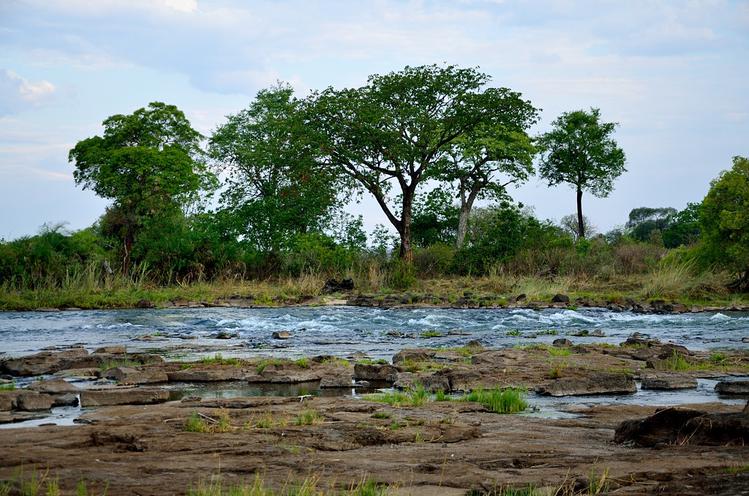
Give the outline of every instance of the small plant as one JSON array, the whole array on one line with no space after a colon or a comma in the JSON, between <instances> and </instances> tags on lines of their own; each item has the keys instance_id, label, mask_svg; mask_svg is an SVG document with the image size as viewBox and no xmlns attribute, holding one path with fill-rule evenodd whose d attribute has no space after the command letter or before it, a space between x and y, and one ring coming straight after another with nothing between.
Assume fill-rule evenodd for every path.
<instances>
[{"instance_id":1,"label":"small plant","mask_svg":"<svg viewBox=\"0 0 749 496\"><path fill-rule=\"evenodd\" d=\"M366 359L361 359L357 360L356 364L369 365L385 365L389 363L388 361L384 359L380 359L374 360L364 358Z\"/></svg>"},{"instance_id":2,"label":"small plant","mask_svg":"<svg viewBox=\"0 0 749 496\"><path fill-rule=\"evenodd\" d=\"M298 359L293 362L298 367L306 369L310 367L310 361L307 357L303 357Z\"/></svg>"},{"instance_id":3,"label":"small plant","mask_svg":"<svg viewBox=\"0 0 749 496\"><path fill-rule=\"evenodd\" d=\"M314 425L322 422L323 418L317 411L313 410L305 410L298 415L295 419L294 424L299 426Z\"/></svg>"},{"instance_id":4,"label":"small plant","mask_svg":"<svg viewBox=\"0 0 749 496\"><path fill-rule=\"evenodd\" d=\"M588 490L588 494L592 496L607 493L609 489L609 485L608 478L609 469L605 468L600 475L601 476L596 475L595 470L592 468L589 477Z\"/></svg>"},{"instance_id":5,"label":"small plant","mask_svg":"<svg viewBox=\"0 0 749 496\"><path fill-rule=\"evenodd\" d=\"M391 414L388 412L383 412L376 412L371 415L371 418L378 419L387 419L391 418Z\"/></svg>"},{"instance_id":6,"label":"small plant","mask_svg":"<svg viewBox=\"0 0 749 496\"><path fill-rule=\"evenodd\" d=\"M506 332L507 337L508 336L521 336L522 332L518 329L513 329Z\"/></svg>"},{"instance_id":7,"label":"small plant","mask_svg":"<svg viewBox=\"0 0 749 496\"><path fill-rule=\"evenodd\" d=\"M559 334L557 330L551 329L547 329L549 330L542 330L537 332L538 335L557 335Z\"/></svg>"},{"instance_id":8,"label":"small plant","mask_svg":"<svg viewBox=\"0 0 749 496\"><path fill-rule=\"evenodd\" d=\"M441 332L433 330L429 330L421 333L420 336L422 338L432 338L443 337L443 335Z\"/></svg>"},{"instance_id":9,"label":"small plant","mask_svg":"<svg viewBox=\"0 0 749 496\"><path fill-rule=\"evenodd\" d=\"M557 347L551 346L547 347L547 351L550 356L557 357L566 357L571 355L571 349L564 347Z\"/></svg>"},{"instance_id":10,"label":"small plant","mask_svg":"<svg viewBox=\"0 0 749 496\"><path fill-rule=\"evenodd\" d=\"M268 359L264 359L256 364L256 370L257 374L262 374L265 369L269 366L273 366L277 367L281 366L287 362L282 359L278 358L272 358Z\"/></svg>"},{"instance_id":11,"label":"small plant","mask_svg":"<svg viewBox=\"0 0 749 496\"><path fill-rule=\"evenodd\" d=\"M237 366L241 364L240 360L236 358L224 358L221 353L217 353L212 357L205 357L200 360L201 363L211 365L228 365Z\"/></svg>"},{"instance_id":12,"label":"small plant","mask_svg":"<svg viewBox=\"0 0 749 496\"><path fill-rule=\"evenodd\" d=\"M398 430L405 426L404 425L396 420L393 420L389 426L389 429L394 431L397 430Z\"/></svg>"},{"instance_id":13,"label":"small plant","mask_svg":"<svg viewBox=\"0 0 749 496\"><path fill-rule=\"evenodd\" d=\"M231 431L231 426L229 416L226 412L222 412L219 414L217 420L206 416L202 416L197 412L193 412L184 424L184 431L188 432L203 433L223 433Z\"/></svg>"},{"instance_id":14,"label":"small plant","mask_svg":"<svg viewBox=\"0 0 749 496\"><path fill-rule=\"evenodd\" d=\"M352 363L345 359L337 357L330 357L325 359L320 363L327 365L333 365L335 366L350 367Z\"/></svg>"},{"instance_id":15,"label":"small plant","mask_svg":"<svg viewBox=\"0 0 749 496\"><path fill-rule=\"evenodd\" d=\"M404 406L420 406L429 400L429 395L423 386L419 384L413 388L405 391L395 391L365 395L365 399L372 401L384 403L397 407Z\"/></svg>"},{"instance_id":16,"label":"small plant","mask_svg":"<svg viewBox=\"0 0 749 496\"><path fill-rule=\"evenodd\" d=\"M684 356L674 351L671 357L664 360L664 365L667 370L680 371L684 371L688 370L692 367L690 363L684 358Z\"/></svg>"},{"instance_id":17,"label":"small plant","mask_svg":"<svg viewBox=\"0 0 749 496\"><path fill-rule=\"evenodd\" d=\"M566 361L556 361L551 364L546 378L553 379L558 379L562 374L563 370L567 368L568 365Z\"/></svg>"},{"instance_id":18,"label":"small plant","mask_svg":"<svg viewBox=\"0 0 749 496\"><path fill-rule=\"evenodd\" d=\"M493 412L503 414L522 412L528 408L528 404L525 398L525 394L524 390L513 388L502 389L498 388L489 390L479 389L473 390L462 398L463 401L477 402L483 405Z\"/></svg>"},{"instance_id":19,"label":"small plant","mask_svg":"<svg viewBox=\"0 0 749 496\"><path fill-rule=\"evenodd\" d=\"M14 391L16 388L15 382L11 381L11 382L0 384L0 391Z\"/></svg>"},{"instance_id":20,"label":"small plant","mask_svg":"<svg viewBox=\"0 0 749 496\"><path fill-rule=\"evenodd\" d=\"M434 400L439 402L450 401L451 401L452 397L443 390L438 390L435 394Z\"/></svg>"},{"instance_id":21,"label":"small plant","mask_svg":"<svg viewBox=\"0 0 749 496\"><path fill-rule=\"evenodd\" d=\"M184 430L187 432L191 432L202 433L209 432L209 427L207 423L197 412L193 412L187 420L184 425Z\"/></svg>"},{"instance_id":22,"label":"small plant","mask_svg":"<svg viewBox=\"0 0 749 496\"><path fill-rule=\"evenodd\" d=\"M723 353L719 352L714 352L709 356L709 360L712 364L717 365L721 365L725 364L728 360L728 356Z\"/></svg>"}]
</instances>

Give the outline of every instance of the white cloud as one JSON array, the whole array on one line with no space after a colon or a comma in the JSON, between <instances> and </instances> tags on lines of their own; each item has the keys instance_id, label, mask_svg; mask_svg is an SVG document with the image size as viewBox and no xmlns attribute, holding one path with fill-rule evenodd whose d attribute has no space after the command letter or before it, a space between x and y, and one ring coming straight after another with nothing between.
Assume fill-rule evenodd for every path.
<instances>
[{"instance_id":1,"label":"white cloud","mask_svg":"<svg viewBox=\"0 0 749 496\"><path fill-rule=\"evenodd\" d=\"M26 79L11 70L3 69L0 72L0 115L7 115L21 111L27 108L37 106L49 100L56 91L56 87L48 81L44 80L33 82Z\"/></svg>"}]
</instances>

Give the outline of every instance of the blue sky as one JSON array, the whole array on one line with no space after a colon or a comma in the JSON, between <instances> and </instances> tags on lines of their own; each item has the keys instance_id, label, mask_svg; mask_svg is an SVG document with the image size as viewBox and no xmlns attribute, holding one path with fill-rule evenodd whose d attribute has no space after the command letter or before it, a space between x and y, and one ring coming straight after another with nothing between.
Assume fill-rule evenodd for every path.
<instances>
[{"instance_id":1,"label":"blue sky","mask_svg":"<svg viewBox=\"0 0 749 496\"><path fill-rule=\"evenodd\" d=\"M749 155L749 1L712 0L612 1L527 0L374 1L35 0L1 0L0 13L0 239L35 233L44 222L68 222L71 229L87 227L103 213L106 202L75 187L66 152L79 140L101 132L100 122L113 113L128 113L157 99L183 108L197 129L207 135L228 115L245 107L258 90L282 79L291 83L301 97L313 89L362 85L369 74L397 70L406 65L443 63L477 67L493 76L492 84L518 90L544 112L534 132L542 132L563 111L600 106L604 119L621 123L615 137L628 155L627 170L608 199L583 198L586 214L601 231L625 222L630 209L641 206L683 206L704 197L711 179L730 166L732 155ZM511 192L516 199L534 207L538 217L556 219L575 210L574 192L563 186L549 190L538 178ZM386 221L374 203L366 200L350 210L363 214L367 228Z\"/></svg>"}]
</instances>

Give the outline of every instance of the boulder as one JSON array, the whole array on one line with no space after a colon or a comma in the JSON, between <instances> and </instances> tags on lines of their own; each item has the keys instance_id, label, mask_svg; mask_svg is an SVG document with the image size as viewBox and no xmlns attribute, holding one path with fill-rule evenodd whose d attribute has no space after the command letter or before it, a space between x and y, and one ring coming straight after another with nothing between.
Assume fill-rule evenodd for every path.
<instances>
[{"instance_id":1,"label":"boulder","mask_svg":"<svg viewBox=\"0 0 749 496\"><path fill-rule=\"evenodd\" d=\"M707 413L696 410L676 408L667 408L658 411L653 415L643 419L629 420L622 422L616 430L614 440L619 443L630 442L640 446L649 447L661 445L730 445L745 446L749 441L749 416L745 412L729 413Z\"/></svg>"},{"instance_id":2,"label":"boulder","mask_svg":"<svg viewBox=\"0 0 749 496\"><path fill-rule=\"evenodd\" d=\"M215 382L241 380L245 379L247 375L243 369L236 367L216 367L208 369L194 369L190 368L182 370L172 371L165 373L169 382Z\"/></svg>"},{"instance_id":3,"label":"boulder","mask_svg":"<svg viewBox=\"0 0 749 496\"><path fill-rule=\"evenodd\" d=\"M421 383L428 392L435 393L438 391L450 392L452 388L450 383L449 370L445 369L428 376L421 377Z\"/></svg>"},{"instance_id":4,"label":"boulder","mask_svg":"<svg viewBox=\"0 0 749 496\"><path fill-rule=\"evenodd\" d=\"M57 377L64 378L68 378L82 380L88 380L95 379L99 378L101 374L101 370L98 368L77 368L73 369L68 369L59 371L54 374Z\"/></svg>"},{"instance_id":5,"label":"boulder","mask_svg":"<svg viewBox=\"0 0 749 496\"><path fill-rule=\"evenodd\" d=\"M53 394L72 393L79 391L77 387L70 383L60 378L40 381L35 382L28 386L27 390L35 391L41 393Z\"/></svg>"},{"instance_id":6,"label":"boulder","mask_svg":"<svg viewBox=\"0 0 749 496\"><path fill-rule=\"evenodd\" d=\"M566 338L556 338L551 344L555 347L569 347L573 345L572 341Z\"/></svg>"},{"instance_id":7,"label":"boulder","mask_svg":"<svg viewBox=\"0 0 749 496\"><path fill-rule=\"evenodd\" d=\"M687 375L679 374L659 374L657 375L647 375L642 378L641 389L652 390L667 390L688 389L697 388L697 380L694 378Z\"/></svg>"},{"instance_id":8,"label":"boulder","mask_svg":"<svg viewBox=\"0 0 749 496\"><path fill-rule=\"evenodd\" d=\"M719 394L726 395L749 395L749 380L737 380L735 381L721 381L717 383L715 387L715 391Z\"/></svg>"},{"instance_id":9,"label":"boulder","mask_svg":"<svg viewBox=\"0 0 749 496\"><path fill-rule=\"evenodd\" d=\"M83 390L80 395L82 407L119 405L134 404L151 404L163 402L169 400L169 393L167 390L155 388L112 388L97 390Z\"/></svg>"},{"instance_id":10,"label":"boulder","mask_svg":"<svg viewBox=\"0 0 749 496\"><path fill-rule=\"evenodd\" d=\"M139 369L128 367L115 367L104 372L104 377L116 380L122 384L132 384L134 385L169 382L169 378L166 372L160 369L152 368Z\"/></svg>"},{"instance_id":11,"label":"boulder","mask_svg":"<svg viewBox=\"0 0 749 496\"><path fill-rule=\"evenodd\" d=\"M290 339L291 338L291 334L287 331L276 331L272 333L272 337L273 339L282 340Z\"/></svg>"},{"instance_id":12,"label":"boulder","mask_svg":"<svg viewBox=\"0 0 749 496\"><path fill-rule=\"evenodd\" d=\"M341 279L342 280L331 279L327 280L322 290L323 293L328 294L332 293L350 291L354 289L354 282L351 278Z\"/></svg>"},{"instance_id":13,"label":"boulder","mask_svg":"<svg viewBox=\"0 0 749 496\"><path fill-rule=\"evenodd\" d=\"M436 354L435 350L423 349L404 349L394 355L392 361L394 365L402 364L407 361L414 362L419 362L428 361L434 358Z\"/></svg>"},{"instance_id":14,"label":"boulder","mask_svg":"<svg viewBox=\"0 0 749 496\"><path fill-rule=\"evenodd\" d=\"M554 303L561 303L568 304L570 301L570 297L564 294L556 294L552 297L551 302Z\"/></svg>"},{"instance_id":15,"label":"boulder","mask_svg":"<svg viewBox=\"0 0 749 496\"><path fill-rule=\"evenodd\" d=\"M402 390L409 389L413 389L418 382L419 384L419 378L415 373L407 372L399 372L397 378L393 384L393 388Z\"/></svg>"},{"instance_id":16,"label":"boulder","mask_svg":"<svg viewBox=\"0 0 749 496\"><path fill-rule=\"evenodd\" d=\"M60 351L47 351L38 353L33 355L9 359L0 362L0 370L15 376L31 376L54 373L67 368L71 368L71 364L75 363L88 357L88 352L82 347L78 347Z\"/></svg>"},{"instance_id":17,"label":"boulder","mask_svg":"<svg viewBox=\"0 0 749 496\"><path fill-rule=\"evenodd\" d=\"M52 395L53 403L52 407L78 406L79 402L79 395L75 393L66 393L64 394L60 394Z\"/></svg>"},{"instance_id":18,"label":"boulder","mask_svg":"<svg viewBox=\"0 0 749 496\"><path fill-rule=\"evenodd\" d=\"M580 377L565 377L559 378L537 387L536 391L542 395L548 395L557 397L562 396L592 395L605 394L634 394L637 390L635 381L630 375L623 374L598 372L594 372L586 376Z\"/></svg>"},{"instance_id":19,"label":"boulder","mask_svg":"<svg viewBox=\"0 0 749 496\"><path fill-rule=\"evenodd\" d=\"M362 380L384 382L394 383L398 377L398 369L391 365L387 364L361 364L357 363L354 367L354 378L358 380Z\"/></svg>"},{"instance_id":20,"label":"boulder","mask_svg":"<svg viewBox=\"0 0 749 496\"><path fill-rule=\"evenodd\" d=\"M18 391L0 391L0 411L9 411L15 409L16 399L19 393Z\"/></svg>"},{"instance_id":21,"label":"boulder","mask_svg":"<svg viewBox=\"0 0 749 496\"><path fill-rule=\"evenodd\" d=\"M92 354L111 354L113 355L124 354L127 352L125 346L121 345L114 345L110 346L106 346L98 348Z\"/></svg>"},{"instance_id":22,"label":"boulder","mask_svg":"<svg viewBox=\"0 0 749 496\"><path fill-rule=\"evenodd\" d=\"M343 371L339 373L332 373L324 375L321 379L320 384L320 389L333 388L349 388L353 387L353 378L350 371Z\"/></svg>"},{"instance_id":23,"label":"boulder","mask_svg":"<svg viewBox=\"0 0 749 496\"><path fill-rule=\"evenodd\" d=\"M16 409L23 411L35 411L48 410L53 406L54 402L53 398L49 395L41 394L31 391L24 391L19 393L16 399Z\"/></svg>"}]
</instances>

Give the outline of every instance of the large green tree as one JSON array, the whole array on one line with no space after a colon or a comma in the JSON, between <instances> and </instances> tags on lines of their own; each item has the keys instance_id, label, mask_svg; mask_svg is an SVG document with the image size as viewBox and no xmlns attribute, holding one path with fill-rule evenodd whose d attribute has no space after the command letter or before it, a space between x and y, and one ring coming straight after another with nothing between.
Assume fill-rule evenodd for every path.
<instances>
[{"instance_id":1,"label":"large green tree","mask_svg":"<svg viewBox=\"0 0 749 496\"><path fill-rule=\"evenodd\" d=\"M209 153L227 175L226 187L222 195L223 206L228 212L235 231L259 250L277 251L292 243L295 235L324 229L334 208L338 205L341 190L338 175L319 160L320 145L305 123L301 102L293 96L293 89L284 83L274 87L260 91L248 108L228 117L227 122L216 129L209 141Z\"/></svg>"},{"instance_id":2,"label":"large green tree","mask_svg":"<svg viewBox=\"0 0 749 496\"><path fill-rule=\"evenodd\" d=\"M215 186L215 177L206 170L200 147L202 136L192 128L184 113L174 106L158 102L153 102L129 115L113 115L103 122L104 134L79 141L69 154L69 160L75 164L74 176L76 184L112 201L104 220L122 243L122 269L125 274L129 272L133 247L143 228L157 229L160 224L159 219L168 219L195 203L202 191Z\"/></svg>"},{"instance_id":3,"label":"large green tree","mask_svg":"<svg viewBox=\"0 0 749 496\"><path fill-rule=\"evenodd\" d=\"M524 129L535 109L517 93L505 88L485 88L491 77L472 68L465 69L452 66L430 66L405 67L402 71L370 76L364 87L339 90L330 88L314 96L310 124L324 138L323 149L328 165L352 178L372 195L400 236L400 256L407 261L412 261L412 222L414 201L420 186L431 177L436 167L446 159L456 143L482 128Z\"/></svg>"},{"instance_id":4,"label":"large green tree","mask_svg":"<svg viewBox=\"0 0 749 496\"><path fill-rule=\"evenodd\" d=\"M576 190L578 226L578 239L584 239L585 231L582 203L583 192L588 191L598 197L607 197L613 189L613 181L625 171L625 154L612 137L617 124L601 122L599 109L592 108L589 112L581 110L564 113L553 122L551 130L541 135L536 142L541 154L539 170L541 177L547 180L551 187L566 182Z\"/></svg>"},{"instance_id":5,"label":"large green tree","mask_svg":"<svg viewBox=\"0 0 749 496\"><path fill-rule=\"evenodd\" d=\"M733 288L745 291L749 290L749 158L738 156L733 158L733 167L723 173L711 183L711 187L700 208L700 217L704 247L709 259L735 272L738 276Z\"/></svg>"}]
</instances>

